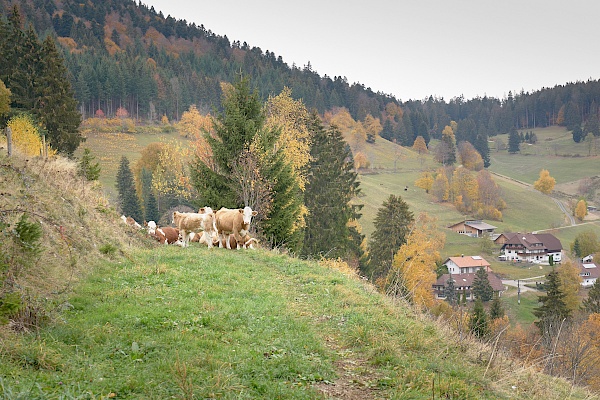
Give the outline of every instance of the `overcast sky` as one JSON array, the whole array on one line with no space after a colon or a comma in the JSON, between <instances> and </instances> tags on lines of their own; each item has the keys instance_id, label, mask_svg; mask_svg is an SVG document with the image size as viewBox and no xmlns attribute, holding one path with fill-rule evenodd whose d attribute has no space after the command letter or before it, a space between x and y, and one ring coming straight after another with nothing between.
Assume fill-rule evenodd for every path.
<instances>
[{"instance_id":1,"label":"overcast sky","mask_svg":"<svg viewBox=\"0 0 600 400\"><path fill-rule=\"evenodd\" d=\"M346 77L349 83L359 82L372 90L390 94L403 101L414 99L420 100L432 95L448 100L461 95L468 99L486 95L503 99L509 92L532 91L565 83L600 79L599 33L600 29L600 0L402 0L305 0L292 2L283 0L141 0L146 5L173 17L202 25L216 34L270 51L283 58L284 62L302 67L310 62L312 69L321 75Z\"/></svg>"}]
</instances>

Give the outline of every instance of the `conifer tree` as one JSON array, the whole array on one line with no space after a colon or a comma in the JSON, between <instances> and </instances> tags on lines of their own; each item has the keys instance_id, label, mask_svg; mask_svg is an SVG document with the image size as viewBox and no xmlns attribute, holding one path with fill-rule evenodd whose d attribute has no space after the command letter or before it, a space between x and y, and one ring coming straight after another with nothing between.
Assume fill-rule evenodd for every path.
<instances>
[{"instance_id":1,"label":"conifer tree","mask_svg":"<svg viewBox=\"0 0 600 400\"><path fill-rule=\"evenodd\" d=\"M545 284L546 290L546 295L538 296L538 300L541 305L533 310L533 314L539 319L535 323L545 337L553 337L558 330L561 322L564 319L570 318L572 312L568 309L564 299L565 295L561 289L561 284L559 275L556 270L552 270L546 277L547 279Z\"/></svg>"},{"instance_id":2,"label":"conifer tree","mask_svg":"<svg viewBox=\"0 0 600 400\"><path fill-rule=\"evenodd\" d=\"M449 279L447 280L444 288L444 292L445 300L451 305L455 305L457 302L457 297L454 278L450 275Z\"/></svg>"},{"instance_id":3,"label":"conifer tree","mask_svg":"<svg viewBox=\"0 0 600 400\"><path fill-rule=\"evenodd\" d=\"M508 146L508 151L510 154L514 154L519 152L520 150L520 137L518 132L516 128L512 127L509 133Z\"/></svg>"},{"instance_id":4,"label":"conifer tree","mask_svg":"<svg viewBox=\"0 0 600 400\"><path fill-rule=\"evenodd\" d=\"M144 213L144 221L158 221L160 218L156 197L154 194L152 186L152 172L145 168L142 168L141 175L141 179L142 197Z\"/></svg>"},{"instance_id":5,"label":"conifer tree","mask_svg":"<svg viewBox=\"0 0 600 400\"><path fill-rule=\"evenodd\" d=\"M72 155L84 138L78 131L81 120L72 88L68 76L68 72L52 38L49 34L44 41L41 48L41 67L40 76L36 79L37 85L36 89L35 110L48 133L48 139L53 148L67 155Z\"/></svg>"},{"instance_id":6,"label":"conifer tree","mask_svg":"<svg viewBox=\"0 0 600 400\"><path fill-rule=\"evenodd\" d=\"M490 306L490 310L489 312L490 316L490 320L498 319L499 318L503 318L505 314L505 312L504 308L502 304L502 301L498 295L495 295L493 300Z\"/></svg>"},{"instance_id":7,"label":"conifer tree","mask_svg":"<svg viewBox=\"0 0 600 400\"><path fill-rule=\"evenodd\" d=\"M129 161L126 156L122 156L116 178L118 179L116 183L119 201L123 215L131 217L138 222L142 221L143 216L135 187L134 179L129 165Z\"/></svg>"},{"instance_id":8,"label":"conifer tree","mask_svg":"<svg viewBox=\"0 0 600 400\"><path fill-rule=\"evenodd\" d=\"M489 281L488 275L485 268L479 268L476 272L475 277L473 281L472 291L476 299L479 299L483 302L487 302L493 299L493 289Z\"/></svg>"},{"instance_id":9,"label":"conifer tree","mask_svg":"<svg viewBox=\"0 0 600 400\"><path fill-rule=\"evenodd\" d=\"M83 177L90 181L98 180L101 170L99 163L97 162L94 163L95 157L91 153L90 148L85 148L82 156L79 162L78 167L78 174Z\"/></svg>"},{"instance_id":10,"label":"conifer tree","mask_svg":"<svg viewBox=\"0 0 600 400\"><path fill-rule=\"evenodd\" d=\"M376 229L372 235L369 245L369 256L368 263L364 272L366 276L374 280L387 275L391 267L394 256L398 250L406 241L410 226L414 220L413 212L409 211L408 205L401 197L391 194L378 211L374 222Z\"/></svg>"},{"instance_id":11,"label":"conifer tree","mask_svg":"<svg viewBox=\"0 0 600 400\"><path fill-rule=\"evenodd\" d=\"M481 338L485 337L489 333L489 329L488 316L483 306L481 299L476 299L469 321L469 326L470 330L476 337Z\"/></svg>"},{"instance_id":12,"label":"conifer tree","mask_svg":"<svg viewBox=\"0 0 600 400\"><path fill-rule=\"evenodd\" d=\"M312 132L311 161L308 167L308 178L305 194L305 204L308 210L304 235L304 243L303 254L314 256L321 254L332 258L337 257L358 259L363 255L359 247L363 237L355 228L349 226L349 222L359 218L358 210L359 206L350 204L351 200L360 193L357 174L353 169L352 153L343 139L341 132L334 126L325 129L318 115L313 113L310 120L310 128Z\"/></svg>"}]
</instances>

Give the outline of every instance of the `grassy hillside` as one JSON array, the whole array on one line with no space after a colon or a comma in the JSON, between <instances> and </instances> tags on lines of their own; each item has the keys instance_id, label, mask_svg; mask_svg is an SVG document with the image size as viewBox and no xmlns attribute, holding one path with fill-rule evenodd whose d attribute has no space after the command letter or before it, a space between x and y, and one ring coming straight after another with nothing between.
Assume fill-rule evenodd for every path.
<instances>
[{"instance_id":1,"label":"grassy hillside","mask_svg":"<svg viewBox=\"0 0 600 400\"><path fill-rule=\"evenodd\" d=\"M102 265L87 279L75 288L58 321L34 334L4 337L0 365L2 394L8 398L142 398L146 399L179 398L351 398L471 399L518 398L589 398L584 391L520 366L497 354L492 357L492 349L469 339L460 340L441 324L429 320L401 302L396 303L376 292L370 285L348 272L263 251L231 251L220 249L166 247L160 246L150 250L129 250L125 258Z\"/></svg>"}]
</instances>

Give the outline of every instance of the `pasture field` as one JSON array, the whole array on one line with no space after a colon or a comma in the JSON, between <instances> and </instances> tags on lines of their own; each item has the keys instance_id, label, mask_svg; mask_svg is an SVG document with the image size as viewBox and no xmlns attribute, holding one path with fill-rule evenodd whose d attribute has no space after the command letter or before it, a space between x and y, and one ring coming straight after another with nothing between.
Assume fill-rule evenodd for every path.
<instances>
[{"instance_id":1,"label":"pasture field","mask_svg":"<svg viewBox=\"0 0 600 400\"><path fill-rule=\"evenodd\" d=\"M343 396L350 398L404 398L419 399L442 398L479 399L512 398L517 386L520 398L572 399L589 398L586 392L567 383L502 360L487 365L492 349L469 339L459 346L454 336L445 332L442 325L421 316L403 302L395 303L346 270L328 267L264 251L232 251L195 246L185 249L174 246L158 246L153 249L126 249L126 257L107 263L75 287L58 320L33 334L20 335L4 342L0 358L0 392L4 398L117 398L146 399L182 398L263 399L267 398L316 399Z\"/></svg>"},{"instance_id":2,"label":"pasture field","mask_svg":"<svg viewBox=\"0 0 600 400\"><path fill-rule=\"evenodd\" d=\"M89 148L92 154L96 157L96 161L100 164L101 170L100 181L103 186L105 191L113 200L117 198L116 183L116 176L122 155L127 157L131 168L141 156L141 151L150 143L161 141L174 141L184 143L188 140L175 133L171 134L141 133L134 134L124 133L85 133L86 142L82 143L75 153L76 158L82 155L85 148Z\"/></svg>"}]
</instances>

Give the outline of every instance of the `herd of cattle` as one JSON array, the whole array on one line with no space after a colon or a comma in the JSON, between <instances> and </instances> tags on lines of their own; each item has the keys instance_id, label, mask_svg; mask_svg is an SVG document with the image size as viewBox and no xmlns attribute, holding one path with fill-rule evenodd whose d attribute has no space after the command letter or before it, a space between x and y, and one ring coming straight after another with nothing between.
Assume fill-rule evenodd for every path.
<instances>
[{"instance_id":1,"label":"herd of cattle","mask_svg":"<svg viewBox=\"0 0 600 400\"><path fill-rule=\"evenodd\" d=\"M161 243L168 244L175 244L185 247L189 246L189 242L197 242L205 244L210 248L217 246L230 249L251 248L258 244L258 240L249 236L249 228L252 217L258 214L248 206L242 209L232 209L222 208L214 213L211 207L201 207L197 213L182 212L174 211L172 221L174 227L158 227L153 220L143 224L148 234ZM142 229L141 225L132 218L124 216L120 216L124 223L137 228Z\"/></svg>"}]
</instances>

